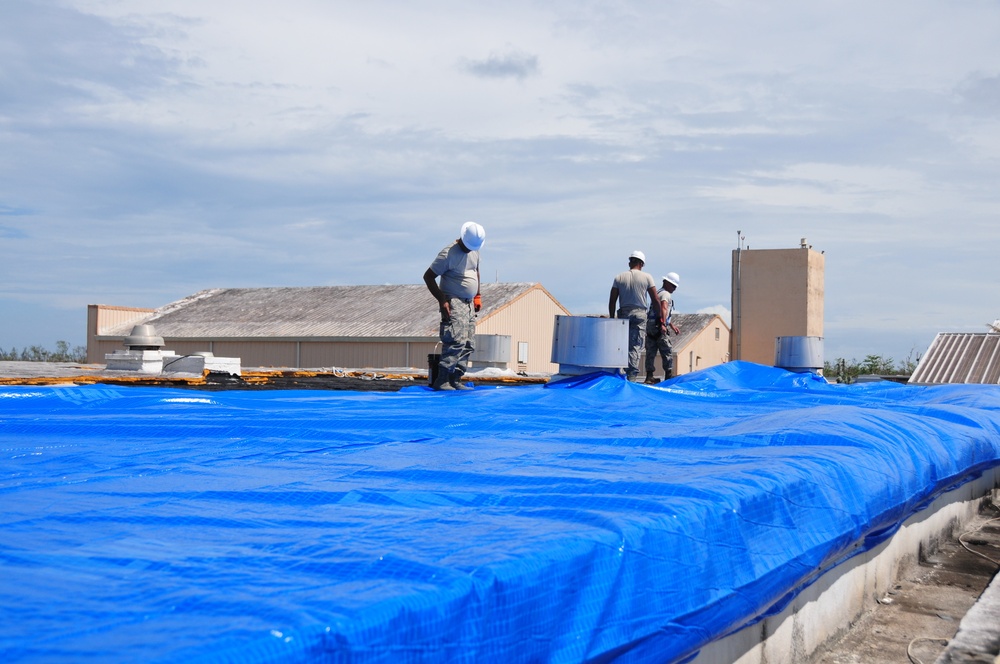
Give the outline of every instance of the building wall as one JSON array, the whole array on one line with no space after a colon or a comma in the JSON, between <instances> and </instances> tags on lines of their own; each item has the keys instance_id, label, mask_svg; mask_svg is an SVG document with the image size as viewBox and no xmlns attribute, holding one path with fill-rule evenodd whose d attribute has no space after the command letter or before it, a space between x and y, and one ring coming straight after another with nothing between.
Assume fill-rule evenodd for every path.
<instances>
[{"instance_id":1,"label":"building wall","mask_svg":"<svg viewBox=\"0 0 1000 664\"><path fill-rule=\"evenodd\" d=\"M171 350L180 355L209 351L218 357L239 357L243 368L303 368L308 369L331 368L427 368L429 354L440 352L439 341L327 341L271 339L249 340L196 340L164 338L164 350ZM125 349L120 339L99 341L88 346L88 352L92 352L100 358L91 361L104 364L106 354Z\"/></svg>"},{"instance_id":2,"label":"building wall","mask_svg":"<svg viewBox=\"0 0 1000 664\"><path fill-rule=\"evenodd\" d=\"M716 316L710 324L693 339L683 347L674 349L674 363L675 375L682 375L721 364L729 361L730 343L730 331L721 317ZM657 374L661 369L661 365L657 360Z\"/></svg>"},{"instance_id":3,"label":"building wall","mask_svg":"<svg viewBox=\"0 0 1000 664\"><path fill-rule=\"evenodd\" d=\"M99 342L96 337L102 335L104 330L132 322L137 322L154 313L154 309L115 306L108 305L88 305L87 320L87 363L103 363L105 359L105 354L124 349L121 340L110 342Z\"/></svg>"},{"instance_id":4,"label":"building wall","mask_svg":"<svg viewBox=\"0 0 1000 664\"><path fill-rule=\"evenodd\" d=\"M428 354L441 352L438 338L384 339L260 339L240 340L218 339L176 339L163 335L166 349L181 355L210 350L217 357L239 357L243 368L315 368L334 367L357 368L428 368ZM554 373L559 367L550 361L555 314L569 314L542 287L535 287L477 324L476 333L511 336L510 369L535 373ZM88 362L105 363L107 354L124 349L121 337L108 337L104 331L134 320L141 321L156 310L90 304L88 308Z\"/></svg>"},{"instance_id":5,"label":"building wall","mask_svg":"<svg viewBox=\"0 0 1000 664\"><path fill-rule=\"evenodd\" d=\"M510 335L511 339L510 370L534 373L557 373L558 365L551 362L551 357L555 319L555 315L569 315L569 312L562 307L540 286L530 290L521 297L477 324L476 334ZM526 362L518 361L525 358L526 352ZM519 350L523 351L519 356Z\"/></svg>"},{"instance_id":6,"label":"building wall","mask_svg":"<svg viewBox=\"0 0 1000 664\"><path fill-rule=\"evenodd\" d=\"M731 349L731 357L766 365L773 365L775 357L775 339L780 336L824 336L824 255L809 248L801 247L796 249L738 250L733 251L732 278L732 303L733 319Z\"/></svg>"},{"instance_id":7,"label":"building wall","mask_svg":"<svg viewBox=\"0 0 1000 664\"><path fill-rule=\"evenodd\" d=\"M303 341L300 350L301 366L306 367L396 368L428 368L428 354L434 353L439 342L433 341L391 341L375 342L371 341L343 342L317 342Z\"/></svg>"}]
</instances>

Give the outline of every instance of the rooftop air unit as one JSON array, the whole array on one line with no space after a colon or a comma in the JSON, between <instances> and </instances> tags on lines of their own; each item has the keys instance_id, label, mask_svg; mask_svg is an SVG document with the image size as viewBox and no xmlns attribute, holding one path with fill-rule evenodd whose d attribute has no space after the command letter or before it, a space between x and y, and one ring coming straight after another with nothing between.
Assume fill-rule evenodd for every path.
<instances>
[{"instance_id":1,"label":"rooftop air unit","mask_svg":"<svg viewBox=\"0 0 1000 664\"><path fill-rule=\"evenodd\" d=\"M621 370L628 366L628 321L624 319L596 317L556 315L555 318L551 362L559 364L559 373L555 378L579 375L600 371Z\"/></svg>"},{"instance_id":2,"label":"rooftop air unit","mask_svg":"<svg viewBox=\"0 0 1000 664\"><path fill-rule=\"evenodd\" d=\"M775 348L775 366L790 371L801 373L811 372L816 373L821 373L824 363L823 337L811 336L782 336L776 337Z\"/></svg>"}]
</instances>

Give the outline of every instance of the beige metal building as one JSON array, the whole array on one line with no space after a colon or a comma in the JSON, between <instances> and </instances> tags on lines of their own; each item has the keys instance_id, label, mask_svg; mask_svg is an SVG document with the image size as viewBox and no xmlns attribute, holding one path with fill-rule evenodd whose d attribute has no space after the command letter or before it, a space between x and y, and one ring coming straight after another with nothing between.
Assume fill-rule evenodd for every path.
<instances>
[{"instance_id":1,"label":"beige metal building","mask_svg":"<svg viewBox=\"0 0 1000 664\"><path fill-rule=\"evenodd\" d=\"M424 285L408 285L214 289L205 290L155 310L103 305L88 305L87 362L104 363L106 354L123 349L123 340L136 324L151 323L167 348L183 355L207 350L220 357L239 357L243 367L321 368L328 367L371 368L427 368L429 354L440 352L438 307ZM558 367L550 361L555 316L570 313L538 283L482 283L483 308L478 317L477 334L510 336L510 369L532 373L553 373Z\"/></svg>"},{"instance_id":2,"label":"beige metal building","mask_svg":"<svg viewBox=\"0 0 1000 664\"><path fill-rule=\"evenodd\" d=\"M812 249L803 238L799 248L754 250L744 249L734 250L732 258L732 326L731 357L735 360L743 360L773 366L775 362L775 345L777 337L791 336L810 337L822 337L824 333L824 255Z\"/></svg>"},{"instance_id":3,"label":"beige metal building","mask_svg":"<svg viewBox=\"0 0 1000 664\"><path fill-rule=\"evenodd\" d=\"M730 338L730 329L718 314L683 314L673 313L671 319L681 332L679 336L671 338L674 360L675 375L682 375L724 363L729 360ZM662 375L662 366L658 358L656 364L656 375ZM644 375L644 367L640 366L640 373Z\"/></svg>"}]
</instances>

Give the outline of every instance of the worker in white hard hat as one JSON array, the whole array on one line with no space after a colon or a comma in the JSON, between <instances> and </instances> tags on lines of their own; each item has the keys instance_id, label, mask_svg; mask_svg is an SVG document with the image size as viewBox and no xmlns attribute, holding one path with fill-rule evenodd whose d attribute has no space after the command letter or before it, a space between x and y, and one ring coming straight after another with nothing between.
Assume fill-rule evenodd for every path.
<instances>
[{"instance_id":1,"label":"worker in white hard hat","mask_svg":"<svg viewBox=\"0 0 1000 664\"><path fill-rule=\"evenodd\" d=\"M442 347L441 355L431 387L436 390L467 390L472 388L461 381L468 368L468 361L474 350L476 314L481 308L480 278L479 274L480 250L485 241L485 231L481 225L470 221L462 225L459 237L441 250L423 276L428 289L438 302L441 317L440 336ZM433 375L435 367L428 367ZM440 276L440 286L436 280Z\"/></svg>"},{"instance_id":2,"label":"worker in white hard hat","mask_svg":"<svg viewBox=\"0 0 1000 664\"><path fill-rule=\"evenodd\" d=\"M646 376L645 383L654 384L658 382L654 377L656 356L661 355L664 371L664 380L668 380L673 377L674 367L670 334L679 335L681 330L671 321L674 305L672 294L679 285L680 277L676 272L670 272L661 278L662 287L657 293L656 299L659 305L654 302L649 311L646 330L646 351L645 364ZM666 312L666 325L662 325L660 314L661 310Z\"/></svg>"},{"instance_id":3,"label":"worker in white hard hat","mask_svg":"<svg viewBox=\"0 0 1000 664\"><path fill-rule=\"evenodd\" d=\"M642 271L645 261L645 255L640 251L633 251L629 257L629 269L617 275L611 288L609 302L609 317L629 320L629 340L628 363L626 374L628 380L634 381L638 379L639 363L646 332L647 308L650 303L659 303L655 283L652 276ZM667 312L662 311L659 320L666 326Z\"/></svg>"}]
</instances>

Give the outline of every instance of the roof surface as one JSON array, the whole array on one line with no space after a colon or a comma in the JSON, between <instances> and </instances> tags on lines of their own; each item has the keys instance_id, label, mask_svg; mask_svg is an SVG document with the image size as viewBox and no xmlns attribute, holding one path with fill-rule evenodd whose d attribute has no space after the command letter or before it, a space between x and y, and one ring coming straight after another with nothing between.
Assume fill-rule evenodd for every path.
<instances>
[{"instance_id":1,"label":"roof surface","mask_svg":"<svg viewBox=\"0 0 1000 664\"><path fill-rule=\"evenodd\" d=\"M992 333L940 333L935 338L908 381L915 384L942 384L953 383L1000 384L1000 334Z\"/></svg>"},{"instance_id":2,"label":"roof surface","mask_svg":"<svg viewBox=\"0 0 1000 664\"><path fill-rule=\"evenodd\" d=\"M699 313L689 314L672 313L671 320L678 328L681 332L680 336L671 337L671 345L675 351L684 347L696 337L702 331L710 325L717 318L722 319L716 314Z\"/></svg>"},{"instance_id":3,"label":"roof surface","mask_svg":"<svg viewBox=\"0 0 1000 664\"><path fill-rule=\"evenodd\" d=\"M437 308L425 285L409 285L241 288L205 290L160 308L143 322L153 324L158 335L173 338L227 337L232 338L363 337L437 337L440 322ZM531 282L482 283L483 309L478 316L481 321L536 288L548 294L539 284ZM132 322L100 331L103 336L127 335L136 323Z\"/></svg>"},{"instance_id":4,"label":"roof surface","mask_svg":"<svg viewBox=\"0 0 1000 664\"><path fill-rule=\"evenodd\" d=\"M441 394L419 385L394 393L195 391L166 388L103 386L58 387L6 386L0 396L0 476L8 477L0 519L4 575L17 583L0 584L0 651L7 661L303 661L320 658L370 662L477 661L686 661L706 643L748 625L758 635L765 617L814 598L789 601L839 561L871 554L909 518L969 479L968 498L987 468L1000 467L1000 388L983 386L911 387L891 384L831 385L821 378L743 362L731 362L649 387L601 372L547 385ZM914 606L941 617L952 613L924 597Z\"/></svg>"}]
</instances>

